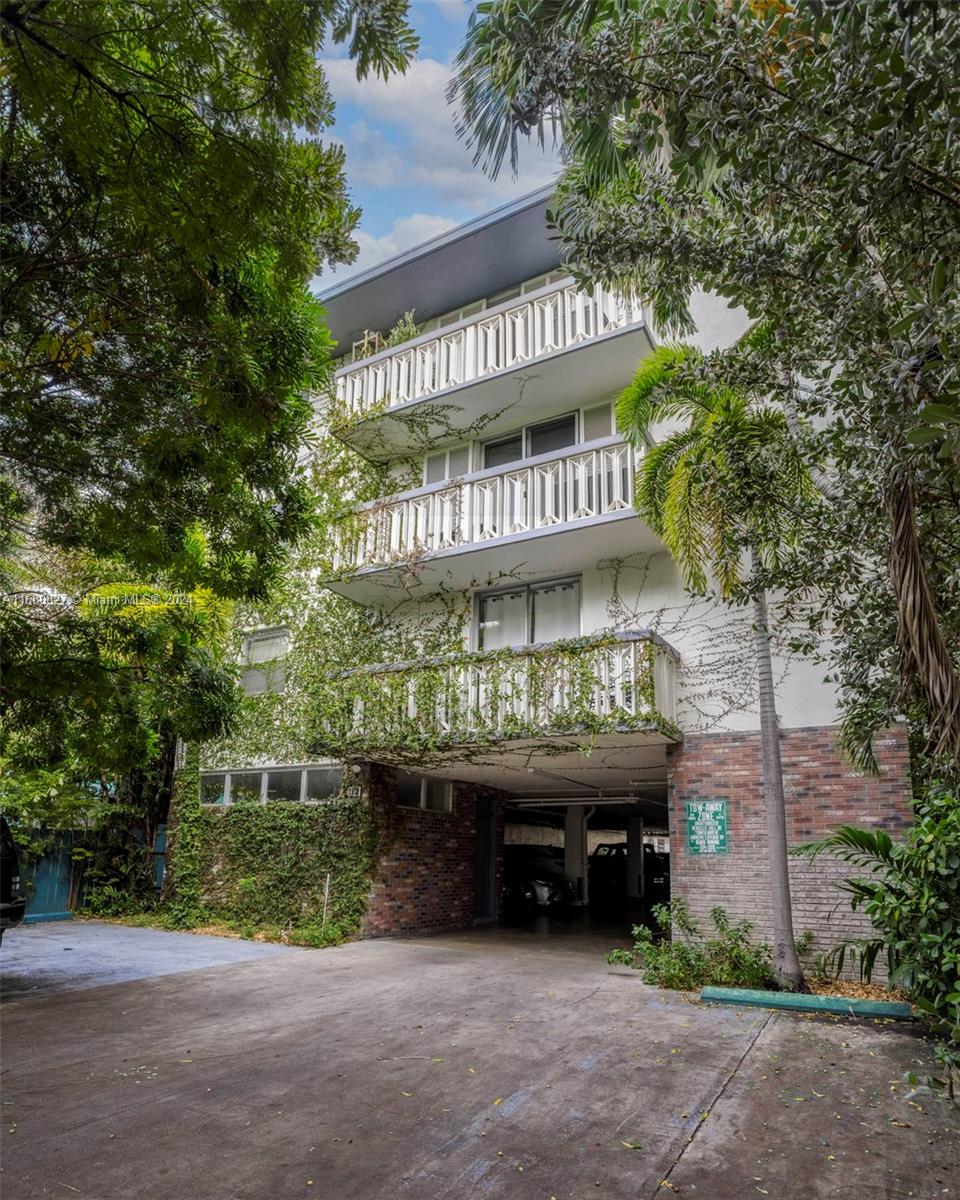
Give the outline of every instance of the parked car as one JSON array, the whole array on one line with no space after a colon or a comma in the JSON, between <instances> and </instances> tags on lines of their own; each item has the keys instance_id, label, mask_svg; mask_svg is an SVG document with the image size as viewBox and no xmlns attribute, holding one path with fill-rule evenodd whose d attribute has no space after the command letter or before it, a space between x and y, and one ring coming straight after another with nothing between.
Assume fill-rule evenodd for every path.
<instances>
[{"instance_id":1,"label":"parked car","mask_svg":"<svg viewBox=\"0 0 960 1200\"><path fill-rule=\"evenodd\" d=\"M13 837L6 820L0 815L0 942L5 930L19 925L24 919L26 900L20 895L19 860Z\"/></svg>"},{"instance_id":2,"label":"parked car","mask_svg":"<svg viewBox=\"0 0 960 1200\"><path fill-rule=\"evenodd\" d=\"M591 905L598 910L619 906L627 900L627 844L623 843L601 843L596 846L588 861L589 893Z\"/></svg>"},{"instance_id":3,"label":"parked car","mask_svg":"<svg viewBox=\"0 0 960 1200\"><path fill-rule=\"evenodd\" d=\"M557 848L537 845L511 844L504 847L504 911L515 913L536 908L561 908L570 904L575 897L575 884L565 876L563 851Z\"/></svg>"},{"instance_id":4,"label":"parked car","mask_svg":"<svg viewBox=\"0 0 960 1200\"><path fill-rule=\"evenodd\" d=\"M591 903L599 907L613 907L625 903L628 896L628 852L626 842L616 843L601 843L595 847L589 861L589 882ZM651 844L643 843L644 901L649 904L665 903L669 900L670 888L670 874L669 855L656 852Z\"/></svg>"},{"instance_id":5,"label":"parked car","mask_svg":"<svg viewBox=\"0 0 960 1200\"><path fill-rule=\"evenodd\" d=\"M668 904L670 897L670 854L656 851L651 846L644 844L644 867L645 885L644 898L648 904Z\"/></svg>"}]
</instances>

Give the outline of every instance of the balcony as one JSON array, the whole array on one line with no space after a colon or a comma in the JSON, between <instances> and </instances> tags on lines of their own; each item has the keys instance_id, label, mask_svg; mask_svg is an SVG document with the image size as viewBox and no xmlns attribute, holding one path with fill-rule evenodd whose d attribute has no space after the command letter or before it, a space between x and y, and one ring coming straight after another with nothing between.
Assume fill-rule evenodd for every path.
<instances>
[{"instance_id":1,"label":"balcony","mask_svg":"<svg viewBox=\"0 0 960 1200\"><path fill-rule=\"evenodd\" d=\"M470 586L472 580L498 573L510 555L520 556L528 571L536 573L540 559L553 570L579 569L602 558L660 549L658 541L632 510L636 452L617 436L531 458L513 466L489 469L364 505L340 532L334 555L334 589L365 603L375 599L375 588L393 574L418 575L435 586L441 580L450 587ZM549 546L543 544L544 535L551 535Z\"/></svg>"},{"instance_id":2,"label":"balcony","mask_svg":"<svg viewBox=\"0 0 960 1200\"><path fill-rule=\"evenodd\" d=\"M651 348L640 303L599 288L584 293L570 283L550 287L471 316L436 333L430 333L341 369L335 377L336 397L347 420L336 431L347 444L374 460L422 450L431 440L474 428L479 415L490 419L484 426L485 436L519 425L547 401L555 410L589 395L602 397L625 385L637 363Z\"/></svg>"},{"instance_id":3,"label":"balcony","mask_svg":"<svg viewBox=\"0 0 960 1200\"><path fill-rule=\"evenodd\" d=\"M438 773L464 777L464 764L478 765L478 756L494 750L500 768L509 770L509 754L521 754L520 780L526 784L538 757L570 753L576 766L585 744L613 751L631 743L662 748L680 737L675 724L674 674L677 656L671 647L649 631L631 631L489 652L459 654L402 664L365 667L329 677L328 718L319 742L324 752L340 757L356 756L388 763L413 763ZM635 759L624 769L636 771Z\"/></svg>"}]
</instances>

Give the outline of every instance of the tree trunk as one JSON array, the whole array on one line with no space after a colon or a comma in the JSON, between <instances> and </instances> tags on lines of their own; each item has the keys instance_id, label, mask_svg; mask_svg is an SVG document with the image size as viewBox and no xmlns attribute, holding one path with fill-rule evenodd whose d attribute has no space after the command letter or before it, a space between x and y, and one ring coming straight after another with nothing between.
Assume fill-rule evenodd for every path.
<instances>
[{"instance_id":1,"label":"tree trunk","mask_svg":"<svg viewBox=\"0 0 960 1200\"><path fill-rule=\"evenodd\" d=\"M934 758L941 755L960 760L960 678L942 630L921 550L915 517L913 485L905 467L891 469L887 476L886 497L891 526L890 579L898 602L899 624L898 637L901 656L901 690L904 703L908 700L913 681L917 680L924 695L930 732L929 751Z\"/></svg>"},{"instance_id":2,"label":"tree trunk","mask_svg":"<svg viewBox=\"0 0 960 1200\"><path fill-rule=\"evenodd\" d=\"M768 829L768 856L770 872L774 931L773 962L774 976L779 987L786 991L797 992L806 990L794 938L789 880L784 793L778 719L776 711L766 596L761 590L754 601L755 634L758 663L762 789Z\"/></svg>"}]
</instances>

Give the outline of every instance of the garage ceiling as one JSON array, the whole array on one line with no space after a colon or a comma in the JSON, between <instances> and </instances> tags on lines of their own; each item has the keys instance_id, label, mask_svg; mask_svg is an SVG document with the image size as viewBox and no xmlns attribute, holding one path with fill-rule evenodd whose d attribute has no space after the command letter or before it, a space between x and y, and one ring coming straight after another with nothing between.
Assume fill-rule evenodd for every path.
<instances>
[{"instance_id":1,"label":"garage ceiling","mask_svg":"<svg viewBox=\"0 0 960 1200\"><path fill-rule=\"evenodd\" d=\"M607 798L659 800L666 792L666 752L671 740L656 732L600 735L587 753L582 747L582 739L557 738L548 743L543 739L512 742L470 751L470 762L463 761L463 751L452 752L448 760L430 761L429 775L482 784L506 791L513 797L527 801L590 801Z\"/></svg>"}]
</instances>

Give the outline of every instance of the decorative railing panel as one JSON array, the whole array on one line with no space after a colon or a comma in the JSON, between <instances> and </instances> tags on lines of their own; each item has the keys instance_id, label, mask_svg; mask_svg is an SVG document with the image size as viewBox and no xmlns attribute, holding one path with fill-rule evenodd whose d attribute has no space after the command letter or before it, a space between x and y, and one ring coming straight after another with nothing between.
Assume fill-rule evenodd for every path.
<instances>
[{"instance_id":1,"label":"decorative railing panel","mask_svg":"<svg viewBox=\"0 0 960 1200\"><path fill-rule=\"evenodd\" d=\"M481 312L434 336L428 335L340 370L336 377L337 398L349 417L358 417L375 408L398 406L535 360L538 358L643 321L644 317L640 303L599 287L588 293L569 285Z\"/></svg>"},{"instance_id":2,"label":"decorative railing panel","mask_svg":"<svg viewBox=\"0 0 960 1200\"><path fill-rule=\"evenodd\" d=\"M427 490L391 498L362 508L340 532L334 559L335 570L344 571L408 560L456 546L478 543L631 509L634 481L634 451L625 443L608 439L591 449L541 456L528 464L479 473Z\"/></svg>"},{"instance_id":3,"label":"decorative railing panel","mask_svg":"<svg viewBox=\"0 0 960 1200\"><path fill-rule=\"evenodd\" d=\"M674 686L675 652L651 633L636 631L393 665L366 667L329 677L324 709L327 716L321 739L325 752L342 755L382 752L397 761L433 750L444 751L460 745L551 735L589 735L643 728L675 736Z\"/></svg>"}]
</instances>

